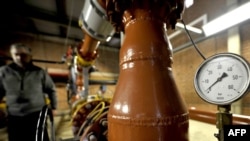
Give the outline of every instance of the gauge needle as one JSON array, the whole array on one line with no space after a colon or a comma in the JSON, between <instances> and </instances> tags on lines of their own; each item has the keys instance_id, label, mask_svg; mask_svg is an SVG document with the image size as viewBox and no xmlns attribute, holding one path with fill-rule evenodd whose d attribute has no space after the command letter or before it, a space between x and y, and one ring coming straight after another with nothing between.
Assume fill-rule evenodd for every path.
<instances>
[{"instance_id":1,"label":"gauge needle","mask_svg":"<svg viewBox=\"0 0 250 141\"><path fill-rule=\"evenodd\" d=\"M217 83L221 81L223 78L228 76L227 73L223 72L223 74L218 78L217 79L207 90L208 91L209 90L210 91L212 86L213 86Z\"/></svg>"}]
</instances>

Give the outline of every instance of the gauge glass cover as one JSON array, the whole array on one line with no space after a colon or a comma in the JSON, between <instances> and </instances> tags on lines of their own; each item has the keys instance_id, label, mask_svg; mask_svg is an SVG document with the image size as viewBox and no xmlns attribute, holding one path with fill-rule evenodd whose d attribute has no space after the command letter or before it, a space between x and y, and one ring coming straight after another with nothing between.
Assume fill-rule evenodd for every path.
<instances>
[{"instance_id":1,"label":"gauge glass cover","mask_svg":"<svg viewBox=\"0 0 250 141\"><path fill-rule=\"evenodd\" d=\"M214 104L221 105L225 105L230 104L239 99L247 92L249 85L250 81L249 76L249 63L242 57L238 55L230 53L222 53L213 56L205 60L200 66L197 71L195 75L194 83L196 92L201 98L207 102Z\"/></svg>"}]
</instances>

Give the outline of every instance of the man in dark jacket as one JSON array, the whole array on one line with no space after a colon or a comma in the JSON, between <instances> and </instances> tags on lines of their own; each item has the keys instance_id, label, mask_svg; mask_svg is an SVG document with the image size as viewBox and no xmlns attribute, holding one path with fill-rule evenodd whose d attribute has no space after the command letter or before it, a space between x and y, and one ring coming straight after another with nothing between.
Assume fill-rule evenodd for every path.
<instances>
[{"instance_id":1,"label":"man in dark jacket","mask_svg":"<svg viewBox=\"0 0 250 141\"><path fill-rule=\"evenodd\" d=\"M39 67L34 65L31 60L32 60L31 49L25 45L19 43L11 45L10 52L12 56L13 62L0 68L0 102L5 96L6 101L8 116L8 129L9 141L18 141L16 140L25 141L35 141L35 137L37 124L39 117L40 112L43 107L46 104L45 99L45 95L47 95L50 101L50 105L53 110L56 110L57 102L56 91L54 83L51 78L46 71Z\"/></svg>"}]
</instances>

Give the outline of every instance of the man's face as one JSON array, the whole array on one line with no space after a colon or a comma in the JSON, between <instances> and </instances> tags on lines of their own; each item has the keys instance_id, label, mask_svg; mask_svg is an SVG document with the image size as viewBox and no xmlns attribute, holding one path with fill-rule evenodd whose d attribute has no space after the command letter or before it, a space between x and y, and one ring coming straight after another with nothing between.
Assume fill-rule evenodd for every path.
<instances>
[{"instance_id":1,"label":"man's face","mask_svg":"<svg viewBox=\"0 0 250 141\"><path fill-rule=\"evenodd\" d=\"M15 63L21 67L25 67L25 65L27 65L31 60L31 56L29 51L24 47L20 47L18 48L12 48L11 51L12 58Z\"/></svg>"}]
</instances>

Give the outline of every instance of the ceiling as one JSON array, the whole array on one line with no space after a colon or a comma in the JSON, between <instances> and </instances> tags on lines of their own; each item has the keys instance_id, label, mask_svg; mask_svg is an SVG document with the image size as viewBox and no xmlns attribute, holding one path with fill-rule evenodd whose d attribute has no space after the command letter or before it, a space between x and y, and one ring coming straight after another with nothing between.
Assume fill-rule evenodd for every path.
<instances>
[{"instance_id":1,"label":"ceiling","mask_svg":"<svg viewBox=\"0 0 250 141\"><path fill-rule=\"evenodd\" d=\"M0 29L1 33L0 38L6 34L8 35L17 34L25 34L42 35L50 39L50 41L53 37L60 38L65 44L65 38L67 42L68 41L79 42L84 38L84 34L78 23L80 15L84 5L85 0L5 0L1 1L0 10L0 18L1 16ZM111 47L120 48L120 33L115 33L110 41L101 43L102 44Z\"/></svg>"},{"instance_id":2,"label":"ceiling","mask_svg":"<svg viewBox=\"0 0 250 141\"><path fill-rule=\"evenodd\" d=\"M0 27L0 31L4 34L23 33L28 34L43 35L47 37L55 37L70 40L76 41L80 41L85 37L78 23L78 19L82 10L84 4L84 0L5 0L1 2L1 7L0 5L1 10L0 14L1 18ZM120 34L116 33L110 41L106 43L101 43L108 46L113 47L120 47Z\"/></svg>"},{"instance_id":3,"label":"ceiling","mask_svg":"<svg viewBox=\"0 0 250 141\"><path fill-rule=\"evenodd\" d=\"M0 10L0 15L1 19L0 26L0 38L8 34L14 34L18 33L27 34L42 35L51 39L54 39L51 37L61 38L65 43L65 39L70 41L79 42L84 38L84 34L78 23L80 15L84 5L85 0L5 0L1 1ZM204 24L208 17L203 18L204 14L206 16L207 12L209 12L209 7L213 6L210 1L200 0L195 0L196 6L197 7L193 6L185 10L183 18L187 21L187 24L200 28ZM169 35L170 39L174 46L179 46L186 43L188 40L179 41L181 40L171 40L179 34L184 29L177 31L179 29L177 26L177 30L171 31L170 30ZM109 42L100 43L110 47L120 48L120 33L115 33L113 37ZM203 34L197 34L195 33L193 37L195 38L199 37L203 37ZM220 1L212 0L215 1L221 5L225 3L225 1ZM222 9L217 7L214 11ZM187 38L186 34L184 37Z\"/></svg>"},{"instance_id":4,"label":"ceiling","mask_svg":"<svg viewBox=\"0 0 250 141\"><path fill-rule=\"evenodd\" d=\"M52 37L60 38L62 42L68 41L79 42L84 38L84 34L78 23L80 15L84 5L85 0L6 0L2 1L1 0L0 11L1 20L0 25L0 29L1 33L0 38L6 34L8 35L17 34L25 34L42 35L50 39L55 39ZM111 47L120 48L120 33L115 33L113 37L109 42L104 42L100 44L102 44Z\"/></svg>"}]
</instances>

